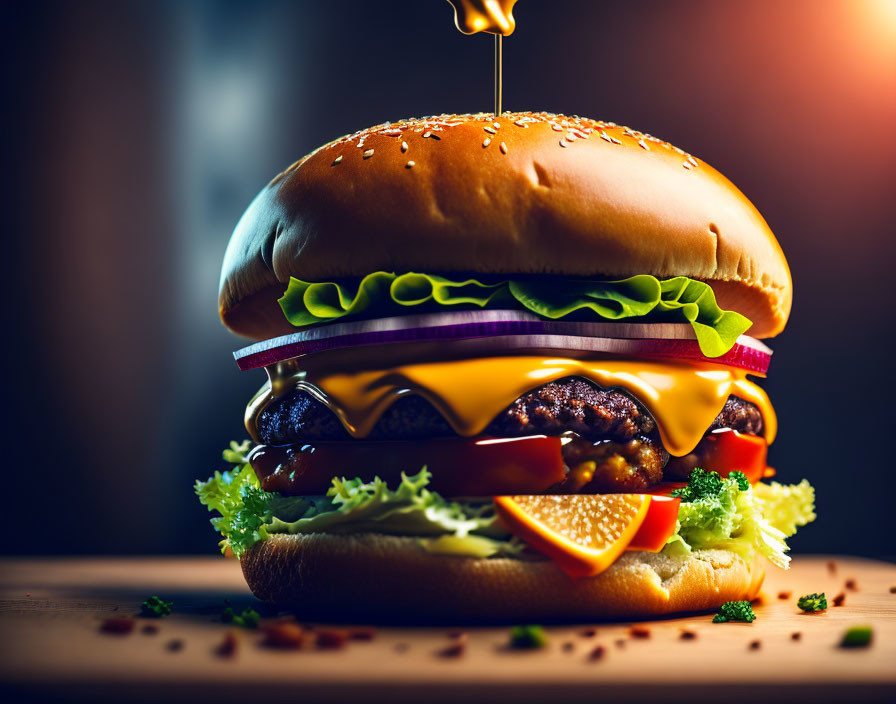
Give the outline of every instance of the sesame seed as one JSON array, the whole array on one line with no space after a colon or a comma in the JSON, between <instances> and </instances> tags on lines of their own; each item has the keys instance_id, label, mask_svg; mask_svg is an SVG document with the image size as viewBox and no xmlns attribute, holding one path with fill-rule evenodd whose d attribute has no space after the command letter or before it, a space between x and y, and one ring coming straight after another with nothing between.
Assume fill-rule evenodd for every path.
<instances>
[{"instance_id":1,"label":"sesame seed","mask_svg":"<svg viewBox=\"0 0 896 704\"><path fill-rule=\"evenodd\" d=\"M567 147L568 145L568 143L564 140L566 139L561 138L559 141L559 143L561 147Z\"/></svg>"},{"instance_id":2,"label":"sesame seed","mask_svg":"<svg viewBox=\"0 0 896 704\"><path fill-rule=\"evenodd\" d=\"M649 147L643 139L639 139L638 141L638 145L644 149L648 151L650 151Z\"/></svg>"},{"instance_id":3,"label":"sesame seed","mask_svg":"<svg viewBox=\"0 0 896 704\"><path fill-rule=\"evenodd\" d=\"M483 129L487 132L493 135L496 134L496 130L493 128L489 126L487 126Z\"/></svg>"},{"instance_id":4,"label":"sesame seed","mask_svg":"<svg viewBox=\"0 0 896 704\"><path fill-rule=\"evenodd\" d=\"M505 143L501 142L499 146L500 151L504 154L508 154L508 149Z\"/></svg>"},{"instance_id":5,"label":"sesame seed","mask_svg":"<svg viewBox=\"0 0 896 704\"><path fill-rule=\"evenodd\" d=\"M407 168L409 169L414 167L415 165L415 161L411 160L406 163L405 168Z\"/></svg>"},{"instance_id":6,"label":"sesame seed","mask_svg":"<svg viewBox=\"0 0 896 704\"><path fill-rule=\"evenodd\" d=\"M396 137L401 135L401 129L386 129L380 133L385 136Z\"/></svg>"},{"instance_id":7,"label":"sesame seed","mask_svg":"<svg viewBox=\"0 0 896 704\"><path fill-rule=\"evenodd\" d=\"M495 129L500 129L501 125L497 122L493 122L492 124Z\"/></svg>"},{"instance_id":8,"label":"sesame seed","mask_svg":"<svg viewBox=\"0 0 896 704\"><path fill-rule=\"evenodd\" d=\"M692 167L686 160L682 165L685 169L690 170Z\"/></svg>"},{"instance_id":9,"label":"sesame seed","mask_svg":"<svg viewBox=\"0 0 896 704\"><path fill-rule=\"evenodd\" d=\"M373 156L375 150L371 148L363 152L363 155L362 155L364 159L368 159Z\"/></svg>"},{"instance_id":10,"label":"sesame seed","mask_svg":"<svg viewBox=\"0 0 896 704\"><path fill-rule=\"evenodd\" d=\"M491 138L485 138L482 143L482 147L485 148L489 146L491 142Z\"/></svg>"},{"instance_id":11,"label":"sesame seed","mask_svg":"<svg viewBox=\"0 0 896 704\"><path fill-rule=\"evenodd\" d=\"M610 137L610 141L614 144L621 145L622 143L618 138L614 137Z\"/></svg>"},{"instance_id":12,"label":"sesame seed","mask_svg":"<svg viewBox=\"0 0 896 704\"><path fill-rule=\"evenodd\" d=\"M577 139L576 135L571 132L567 132L566 136L565 134L565 139L570 142L572 142L576 140Z\"/></svg>"},{"instance_id":13,"label":"sesame seed","mask_svg":"<svg viewBox=\"0 0 896 704\"><path fill-rule=\"evenodd\" d=\"M406 141L402 141L401 144L401 152L404 153L408 151L408 144Z\"/></svg>"},{"instance_id":14,"label":"sesame seed","mask_svg":"<svg viewBox=\"0 0 896 704\"><path fill-rule=\"evenodd\" d=\"M339 156L335 158L331 165L332 166L338 165L343 160L343 156L339 154Z\"/></svg>"},{"instance_id":15,"label":"sesame seed","mask_svg":"<svg viewBox=\"0 0 896 704\"><path fill-rule=\"evenodd\" d=\"M555 123L551 123L551 126L552 130L557 131L563 131L563 128L559 125Z\"/></svg>"},{"instance_id":16,"label":"sesame seed","mask_svg":"<svg viewBox=\"0 0 896 704\"><path fill-rule=\"evenodd\" d=\"M611 142L611 138L604 132L602 130L599 134L601 138L608 142Z\"/></svg>"},{"instance_id":17,"label":"sesame seed","mask_svg":"<svg viewBox=\"0 0 896 704\"><path fill-rule=\"evenodd\" d=\"M528 128L528 126L527 122L521 119L516 121L514 123L517 127Z\"/></svg>"},{"instance_id":18,"label":"sesame seed","mask_svg":"<svg viewBox=\"0 0 896 704\"><path fill-rule=\"evenodd\" d=\"M697 167L698 165L697 161L691 156L688 156L688 161L693 167Z\"/></svg>"}]
</instances>

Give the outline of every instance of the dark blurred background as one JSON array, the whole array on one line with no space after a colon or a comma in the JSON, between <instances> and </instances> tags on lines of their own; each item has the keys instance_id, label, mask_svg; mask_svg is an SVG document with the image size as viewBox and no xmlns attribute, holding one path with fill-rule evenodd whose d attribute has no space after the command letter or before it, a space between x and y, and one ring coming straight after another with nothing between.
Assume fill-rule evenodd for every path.
<instances>
[{"instance_id":1,"label":"dark blurred background","mask_svg":"<svg viewBox=\"0 0 896 704\"><path fill-rule=\"evenodd\" d=\"M221 466L220 451L231 438L243 438L243 407L265 376L238 372L230 353L242 343L218 323L216 297L220 262L233 225L253 196L274 174L317 145L361 127L407 116L492 109L492 37L460 35L445 0L306 2L115 1L4 3L3 260L7 468L1 496L7 537L3 553L120 553L215 552L216 539L191 491L192 481ZM766 386L777 406L782 431L771 453L783 481L809 477L818 489L819 521L794 539L795 551L894 555L889 529L893 463L893 266L896 249L896 3L892 0L630 0L623 2L521 0L515 9L518 31L505 42L505 108L564 112L613 120L653 133L712 163L750 197L776 232L794 270L795 298L790 327L772 343L776 353Z\"/></svg>"}]
</instances>

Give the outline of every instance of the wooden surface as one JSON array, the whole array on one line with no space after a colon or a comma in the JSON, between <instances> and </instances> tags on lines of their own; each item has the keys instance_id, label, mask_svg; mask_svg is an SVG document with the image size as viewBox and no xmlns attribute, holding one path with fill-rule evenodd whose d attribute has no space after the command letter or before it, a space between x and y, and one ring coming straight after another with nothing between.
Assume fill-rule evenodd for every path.
<instances>
[{"instance_id":1,"label":"wooden surface","mask_svg":"<svg viewBox=\"0 0 896 704\"><path fill-rule=\"evenodd\" d=\"M450 643L451 628L378 628L372 642L352 642L342 651L320 651L311 646L297 652L262 648L260 633L238 630L238 651L234 658L222 658L213 652L228 629L217 620L226 598L238 609L254 604L235 562L221 558L0 560L0 679L4 695L79 698L85 701L151 699L257 702L274 699L290 704L311 701L465 701L688 700L710 697L727 701L785 698L798 701L867 700L896 701L896 593L896 565L848 558L835 558L836 572L830 572L827 558L796 557L789 573L770 569L754 624L711 624L711 615L702 614L650 623L648 638L633 638L629 623L595 624L596 634L586 635L586 624L547 627L549 647L536 653L507 651L507 627L467 628L469 646L460 658L439 657L436 653ZM136 614L140 600L153 593L175 601L175 615L156 622L158 634L142 634L143 620L129 636L101 634L98 628L105 618ZM845 604L820 615L803 615L795 605L797 595L817 591L846 594ZM836 647L845 628L866 623L874 628L874 643L869 649L847 650ZM588 657L598 644L607 650L598 662ZM695 640L680 640L683 628L697 633ZM174 653L167 648L174 639L184 646ZM857 591L846 590L843 583L856 579ZM787 601L776 598L783 589L793 594Z\"/></svg>"}]
</instances>

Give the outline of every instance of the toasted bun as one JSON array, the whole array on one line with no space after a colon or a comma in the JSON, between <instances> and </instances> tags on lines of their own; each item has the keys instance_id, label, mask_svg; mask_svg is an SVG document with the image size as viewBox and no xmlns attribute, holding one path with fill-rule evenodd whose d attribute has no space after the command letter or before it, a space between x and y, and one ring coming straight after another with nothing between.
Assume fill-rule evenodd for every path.
<instances>
[{"instance_id":1,"label":"toasted bun","mask_svg":"<svg viewBox=\"0 0 896 704\"><path fill-rule=\"evenodd\" d=\"M337 140L308 155L275 178L254 200L236 227L225 256L218 299L224 323L238 334L261 339L293 331L276 303L291 275L310 282L362 276L375 271L494 274L554 274L580 277L685 276L710 282L722 307L738 311L752 319L751 336L770 337L783 330L791 306L791 278L784 255L763 218L738 189L709 165L660 140L615 124L542 113L507 113L496 119L490 115L449 115L380 125Z\"/></svg>"},{"instance_id":2,"label":"toasted bun","mask_svg":"<svg viewBox=\"0 0 896 704\"><path fill-rule=\"evenodd\" d=\"M292 608L306 618L359 620L363 622L426 621L531 621L653 617L673 613L714 609L728 600L754 599L764 578L764 570L758 561L752 565L728 551L697 551L688 559L676 559L654 553L628 552L598 577L573 580L549 560L534 561L505 558L482 559L428 554L413 538L368 534L344 535L276 535L255 545L242 556L242 568L250 588L258 598Z\"/></svg>"}]
</instances>

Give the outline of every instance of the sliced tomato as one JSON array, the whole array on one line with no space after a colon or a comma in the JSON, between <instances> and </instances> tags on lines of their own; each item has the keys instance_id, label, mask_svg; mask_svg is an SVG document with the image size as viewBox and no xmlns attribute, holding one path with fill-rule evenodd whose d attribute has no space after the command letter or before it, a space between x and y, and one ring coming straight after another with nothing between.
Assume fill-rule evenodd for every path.
<instances>
[{"instance_id":1,"label":"sliced tomato","mask_svg":"<svg viewBox=\"0 0 896 704\"><path fill-rule=\"evenodd\" d=\"M708 434L701 443L704 447L702 462L700 466L707 471L715 471L725 478L732 471L742 471L751 483L757 482L765 475L768 445L763 437L745 434L732 430Z\"/></svg>"},{"instance_id":2,"label":"sliced tomato","mask_svg":"<svg viewBox=\"0 0 896 704\"><path fill-rule=\"evenodd\" d=\"M402 472L413 474L425 466L433 475L428 489L449 497L491 496L517 492L529 494L541 493L565 478L560 437L531 436L520 438L498 439L477 439L451 438L404 442L351 440L343 442L320 442L282 446L257 446L248 457L264 490L289 495L310 495L326 493L333 477L348 476L370 481L377 475L394 488Z\"/></svg>"},{"instance_id":3,"label":"sliced tomato","mask_svg":"<svg viewBox=\"0 0 896 704\"><path fill-rule=\"evenodd\" d=\"M667 496L653 495L646 517L632 540L627 547L628 550L636 550L650 552L659 552L664 546L675 530L680 503L680 499Z\"/></svg>"}]
</instances>

